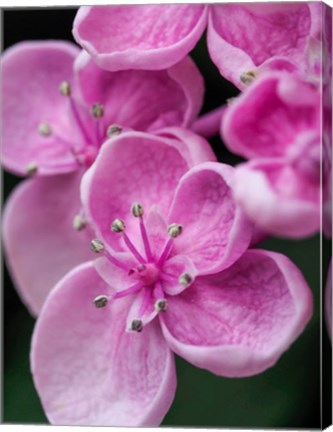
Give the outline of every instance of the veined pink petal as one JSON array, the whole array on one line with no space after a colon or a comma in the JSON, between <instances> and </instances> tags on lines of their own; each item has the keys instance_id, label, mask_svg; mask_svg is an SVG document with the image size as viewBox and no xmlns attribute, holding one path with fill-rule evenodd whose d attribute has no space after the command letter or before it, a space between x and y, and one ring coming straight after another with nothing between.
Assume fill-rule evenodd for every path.
<instances>
[{"instance_id":1,"label":"veined pink petal","mask_svg":"<svg viewBox=\"0 0 333 432\"><path fill-rule=\"evenodd\" d=\"M161 129L155 132L156 135L169 139L168 143L174 146L181 152L182 156L186 159L190 166L209 161L216 162L216 157L211 146L207 140L191 131L187 129L176 127L169 127L167 128Z\"/></svg>"},{"instance_id":2,"label":"veined pink petal","mask_svg":"<svg viewBox=\"0 0 333 432\"><path fill-rule=\"evenodd\" d=\"M94 254L88 249L92 233L88 226L79 232L73 228L73 218L80 212L79 185L81 174L67 174L66 175L38 178L28 180L18 186L6 202L3 219L3 237L6 259L17 289L24 302L33 314L37 315L47 296L55 283L73 267L89 259Z\"/></svg>"},{"instance_id":3,"label":"veined pink petal","mask_svg":"<svg viewBox=\"0 0 333 432\"><path fill-rule=\"evenodd\" d=\"M291 75L272 72L259 78L232 103L225 114L221 127L221 133L229 149L234 152L247 158L258 157L273 157L286 155L290 148L302 133L314 130L320 132L320 95L311 85L300 80Z\"/></svg>"},{"instance_id":4,"label":"veined pink petal","mask_svg":"<svg viewBox=\"0 0 333 432\"><path fill-rule=\"evenodd\" d=\"M174 191L181 177L189 167L182 155L175 147L168 144L168 140L148 134L139 132L128 132L121 135L104 143L94 164L87 172L83 179L81 186L81 193L82 199L91 219L98 228L98 235L116 250L120 250L124 247L121 241L122 235L110 231L111 223L118 217L126 223L126 232L130 238L136 239L139 228L139 221L131 213L131 207L133 203L140 203L143 207L146 214L153 205L158 205L162 215L167 215L172 199Z\"/></svg>"},{"instance_id":5,"label":"veined pink petal","mask_svg":"<svg viewBox=\"0 0 333 432\"><path fill-rule=\"evenodd\" d=\"M152 5L101 6L87 7L81 7L78 12L74 21L73 34L77 42L91 54L98 65L105 69L113 71L133 69L157 70L167 68L177 63L193 48L203 32L207 22L207 7L203 5L178 4L172 5Z\"/></svg>"},{"instance_id":6,"label":"veined pink petal","mask_svg":"<svg viewBox=\"0 0 333 432\"><path fill-rule=\"evenodd\" d=\"M235 4L212 5L210 11L207 40L210 55L224 77L230 80L239 88L245 88L241 80L241 75L247 71L255 69L267 60L275 56L284 57L296 63L299 67L304 69L306 65L305 49L308 42L308 38L311 34L311 24L313 19L308 4L303 3L301 7L285 8L277 11L267 10L263 13L257 13L261 5L251 4L243 5Z\"/></svg>"},{"instance_id":7,"label":"veined pink petal","mask_svg":"<svg viewBox=\"0 0 333 432\"><path fill-rule=\"evenodd\" d=\"M73 269L56 287L49 296L36 325L32 342L31 362L34 381L46 414L51 423L61 425L140 426L155 426L159 425L170 406L174 397L176 382L173 355L165 343L157 322L152 323L139 334L135 332L129 333L125 332L126 316L129 307L128 299L119 299L109 304L103 309L96 308L92 301L97 295L108 294L108 287L95 271L92 263L87 263Z\"/></svg>"},{"instance_id":8,"label":"veined pink petal","mask_svg":"<svg viewBox=\"0 0 333 432\"><path fill-rule=\"evenodd\" d=\"M235 200L252 220L267 233L297 238L310 235L317 231L320 225L320 189L318 184L313 183L297 173L294 169L287 164L285 160L259 159L238 167L234 178L233 187Z\"/></svg>"},{"instance_id":9,"label":"veined pink petal","mask_svg":"<svg viewBox=\"0 0 333 432\"><path fill-rule=\"evenodd\" d=\"M111 124L116 124L137 130L154 130L158 128L177 125L186 126L190 124L200 111L203 100L204 86L202 76L192 60L188 57L169 69L160 71L138 70L130 70L114 72L109 72L99 68L86 52L82 51L75 63L75 68L85 102L91 105L97 102L102 103L104 107L104 114L103 121L105 128Z\"/></svg>"},{"instance_id":10,"label":"veined pink petal","mask_svg":"<svg viewBox=\"0 0 333 432\"><path fill-rule=\"evenodd\" d=\"M73 78L72 68L74 60L79 52L78 48L71 43L59 41L38 41L20 43L5 51L2 61L3 111L3 123L2 161L5 168L20 175L27 175L27 165L31 163L40 164L39 172L43 174L51 174L71 171L77 168L67 166L73 162L73 157L67 146L60 142L56 135L60 135L68 141L75 144L80 143L81 135L71 120L69 101L59 92L59 84L64 81L72 82ZM50 136L41 136L39 128L42 123L50 126L52 132Z\"/></svg>"},{"instance_id":11,"label":"veined pink petal","mask_svg":"<svg viewBox=\"0 0 333 432\"><path fill-rule=\"evenodd\" d=\"M312 313L312 297L310 289L297 267L286 256L262 250L249 250L234 265L219 274L197 278L194 284L178 296L168 298L168 312L161 317L163 333L170 346L176 353L195 365L207 369L216 374L231 377L241 377L257 374L272 366L302 332Z\"/></svg>"},{"instance_id":12,"label":"veined pink petal","mask_svg":"<svg viewBox=\"0 0 333 432\"><path fill-rule=\"evenodd\" d=\"M196 166L183 176L178 185L168 218L169 223L180 224L183 229L181 235L174 240L174 246L172 254L185 254L191 259L200 274L206 274L215 273L231 265L248 247L251 239L253 226L236 205L232 197L232 190L230 186L234 172L233 168L226 165L212 162L207 162Z\"/></svg>"}]
</instances>

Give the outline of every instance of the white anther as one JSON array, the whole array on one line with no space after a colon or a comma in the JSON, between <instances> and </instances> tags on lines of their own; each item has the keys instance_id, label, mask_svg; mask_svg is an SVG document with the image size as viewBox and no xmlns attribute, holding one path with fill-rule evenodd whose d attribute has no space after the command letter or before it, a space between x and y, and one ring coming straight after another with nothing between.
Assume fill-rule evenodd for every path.
<instances>
[{"instance_id":1,"label":"white anther","mask_svg":"<svg viewBox=\"0 0 333 432\"><path fill-rule=\"evenodd\" d=\"M192 283L193 279L188 273L185 273L181 274L178 281L179 281L179 284L185 288L189 286Z\"/></svg>"},{"instance_id":2,"label":"white anther","mask_svg":"<svg viewBox=\"0 0 333 432\"><path fill-rule=\"evenodd\" d=\"M95 239L91 241L90 246L91 250L96 253L103 253L105 249L105 246L103 242L97 239Z\"/></svg>"},{"instance_id":3,"label":"white anther","mask_svg":"<svg viewBox=\"0 0 333 432\"><path fill-rule=\"evenodd\" d=\"M257 76L257 72L253 70L249 70L241 74L240 79L243 84L248 85L252 82L254 81L254 80Z\"/></svg>"},{"instance_id":4,"label":"white anther","mask_svg":"<svg viewBox=\"0 0 333 432\"><path fill-rule=\"evenodd\" d=\"M74 229L80 231L86 227L86 220L80 215L75 215L72 222L72 225Z\"/></svg>"},{"instance_id":5,"label":"white anther","mask_svg":"<svg viewBox=\"0 0 333 432\"><path fill-rule=\"evenodd\" d=\"M124 231L125 229L125 224L122 220L117 218L117 219L114 220L111 225L111 230L116 233L119 233Z\"/></svg>"},{"instance_id":6,"label":"white anther","mask_svg":"<svg viewBox=\"0 0 333 432\"><path fill-rule=\"evenodd\" d=\"M104 113L104 106L102 104L98 103L97 103L93 105L92 104L91 111L91 115L95 118L99 118L103 117Z\"/></svg>"},{"instance_id":7,"label":"white anther","mask_svg":"<svg viewBox=\"0 0 333 432\"><path fill-rule=\"evenodd\" d=\"M168 228L168 233L171 237L175 238L179 236L182 232L182 226L178 224L172 223Z\"/></svg>"},{"instance_id":8,"label":"white anther","mask_svg":"<svg viewBox=\"0 0 333 432\"><path fill-rule=\"evenodd\" d=\"M30 163L26 166L26 171L27 175L32 176L36 174L38 170L38 167L36 163L32 162Z\"/></svg>"},{"instance_id":9,"label":"white anther","mask_svg":"<svg viewBox=\"0 0 333 432\"><path fill-rule=\"evenodd\" d=\"M131 322L130 329L132 331L141 332L143 329L143 322L140 320L136 319Z\"/></svg>"},{"instance_id":10,"label":"white anther","mask_svg":"<svg viewBox=\"0 0 333 432\"><path fill-rule=\"evenodd\" d=\"M59 88L60 93L65 96L70 96L71 94L71 87L69 83L70 82L64 81L60 83Z\"/></svg>"},{"instance_id":11,"label":"white anther","mask_svg":"<svg viewBox=\"0 0 333 432\"><path fill-rule=\"evenodd\" d=\"M108 303L109 297L105 295L98 295L93 301L94 305L98 308L104 308Z\"/></svg>"},{"instance_id":12,"label":"white anther","mask_svg":"<svg viewBox=\"0 0 333 432\"><path fill-rule=\"evenodd\" d=\"M38 127L38 132L41 136L46 137L50 136L52 134L52 130L49 124L45 123L40 123Z\"/></svg>"},{"instance_id":13,"label":"white anther","mask_svg":"<svg viewBox=\"0 0 333 432\"><path fill-rule=\"evenodd\" d=\"M167 309L167 300L165 299L160 299L156 301L154 307L155 305L155 310L158 312L165 312Z\"/></svg>"},{"instance_id":14,"label":"white anther","mask_svg":"<svg viewBox=\"0 0 333 432\"><path fill-rule=\"evenodd\" d=\"M108 128L106 133L108 137L113 137L119 135L122 131L122 127L117 125L110 125Z\"/></svg>"},{"instance_id":15,"label":"white anther","mask_svg":"<svg viewBox=\"0 0 333 432\"><path fill-rule=\"evenodd\" d=\"M141 204L139 203L134 203L131 208L131 211L134 217L139 217L143 215L144 214L144 210Z\"/></svg>"}]
</instances>

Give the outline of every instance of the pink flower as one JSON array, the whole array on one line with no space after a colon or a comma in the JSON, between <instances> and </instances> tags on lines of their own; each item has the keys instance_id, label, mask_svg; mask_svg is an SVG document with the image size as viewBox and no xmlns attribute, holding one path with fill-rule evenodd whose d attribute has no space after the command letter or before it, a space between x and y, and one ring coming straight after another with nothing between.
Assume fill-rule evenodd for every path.
<instances>
[{"instance_id":1,"label":"pink flower","mask_svg":"<svg viewBox=\"0 0 333 432\"><path fill-rule=\"evenodd\" d=\"M61 280L50 294L39 317L33 338L31 359L34 381L49 420L56 424L151 426L160 424L171 404L175 393L176 379L173 351L198 367L220 375L239 377L256 374L273 365L302 331L311 315L312 297L309 288L297 268L283 255L262 250L246 250L251 239L252 226L233 201L230 185L234 171L232 167L214 162L202 162L193 167L193 158L198 159L200 147L189 146L185 153L174 140L137 132L129 132L105 143L94 164L85 175L81 184L81 193L86 213L95 226L99 237L91 242L93 251L100 253L103 257L75 268Z\"/></svg>"},{"instance_id":2,"label":"pink flower","mask_svg":"<svg viewBox=\"0 0 333 432\"><path fill-rule=\"evenodd\" d=\"M228 149L252 161L239 166L234 181L234 197L249 217L254 221L266 232L284 236L301 237L312 234L318 230L320 225L320 145L321 141L320 124L320 93L313 85L301 80L296 75L274 72L268 74L264 74L251 84L247 90L233 102L223 118L221 131Z\"/></svg>"},{"instance_id":3,"label":"pink flower","mask_svg":"<svg viewBox=\"0 0 333 432\"><path fill-rule=\"evenodd\" d=\"M65 42L48 41L44 42L26 42L15 45L4 53L2 60L3 109L2 162L5 168L19 175L36 174L36 178L26 181L16 189L6 205L3 230L7 260L17 287L24 301L36 315L52 286L68 271L74 266L89 259L89 253L84 246L91 235L88 226L79 232L73 231L72 222L79 231L86 223L85 216L80 209L79 183L83 173L93 162L102 144L108 137L127 129L154 131L167 126L189 126L200 110L204 91L202 77L193 62L188 57L169 69L161 71L126 71L111 73L99 69L87 54L72 44ZM68 246L65 251L63 247L64 238ZM35 271L38 262L39 272Z\"/></svg>"},{"instance_id":4,"label":"pink flower","mask_svg":"<svg viewBox=\"0 0 333 432\"><path fill-rule=\"evenodd\" d=\"M280 68L306 68L308 46L315 40L320 40L321 17L321 4L304 2L303 3L187 5L162 5L108 6L81 7L74 22L73 33L77 42L89 52L101 67L109 70L136 69L161 69L168 67L182 59L195 45L207 25L207 44L212 59L219 69L222 75L242 89L247 75L268 62L275 62L269 67Z\"/></svg>"}]
</instances>

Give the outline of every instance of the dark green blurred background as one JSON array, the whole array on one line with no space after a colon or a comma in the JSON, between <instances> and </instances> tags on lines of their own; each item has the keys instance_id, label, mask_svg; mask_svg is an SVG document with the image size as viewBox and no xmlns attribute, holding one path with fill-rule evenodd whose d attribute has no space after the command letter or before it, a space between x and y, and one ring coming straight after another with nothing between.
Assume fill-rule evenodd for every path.
<instances>
[{"instance_id":1,"label":"dark green blurred background","mask_svg":"<svg viewBox=\"0 0 333 432\"><path fill-rule=\"evenodd\" d=\"M305 331L289 351L284 354L275 367L258 376L244 379L229 379L218 377L192 366L177 357L178 386L175 400L163 423L169 426L191 426L261 428L301 428L312 429L321 427L321 373L325 374L322 385L324 395L323 412L324 425L330 423L331 391L331 347L324 325L322 329L322 342L324 367L321 371L320 284L320 237L316 236L306 240L294 241L271 238L265 241L260 247L284 253L299 266L312 289L314 294L314 315ZM29 369L29 350L34 321L20 301L5 269L3 287L3 354L3 423L47 423L34 388ZM63 39L72 40L71 29L76 9L12 9L3 11L3 48L23 40L44 39ZM237 89L223 79L209 59L203 38L192 54L205 78L207 93L203 112L218 106L227 99L238 94ZM215 137L211 141L220 161L235 164L240 160L225 149L219 138ZM19 179L4 172L4 201ZM325 280L332 244L324 239L323 274Z\"/></svg>"}]
</instances>

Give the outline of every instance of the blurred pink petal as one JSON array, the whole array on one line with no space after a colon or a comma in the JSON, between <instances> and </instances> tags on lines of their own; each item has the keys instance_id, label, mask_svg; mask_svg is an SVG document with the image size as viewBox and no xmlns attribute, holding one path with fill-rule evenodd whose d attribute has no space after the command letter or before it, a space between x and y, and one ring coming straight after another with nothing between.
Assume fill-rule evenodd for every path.
<instances>
[{"instance_id":1,"label":"blurred pink petal","mask_svg":"<svg viewBox=\"0 0 333 432\"><path fill-rule=\"evenodd\" d=\"M313 183L300 175L283 160L263 159L257 159L239 166L234 178L234 195L235 199L251 220L255 221L258 226L268 233L289 237L300 238L314 234L320 227L320 190L319 185Z\"/></svg>"},{"instance_id":2,"label":"blurred pink petal","mask_svg":"<svg viewBox=\"0 0 333 432\"><path fill-rule=\"evenodd\" d=\"M212 5L209 12L209 19L207 41L210 54L212 59L219 69L221 74L240 88L245 88L242 79L243 74L257 69L267 61L276 57L283 57L297 65L300 69L305 70L307 63L305 52L310 36L319 37L318 30L318 23L321 17L321 8L308 3L272 6L273 5L245 4L234 4Z\"/></svg>"},{"instance_id":3,"label":"blurred pink petal","mask_svg":"<svg viewBox=\"0 0 333 432\"><path fill-rule=\"evenodd\" d=\"M89 244L92 234L88 227L80 231L73 229L73 217L80 213L81 207L79 195L79 186L81 173L44 178L38 178L26 181L17 187L6 203L3 218L3 238L5 250L6 260L18 291L22 299L32 313L37 315L47 296L56 282L75 266L91 258L92 253L89 249Z\"/></svg>"},{"instance_id":4,"label":"blurred pink petal","mask_svg":"<svg viewBox=\"0 0 333 432\"><path fill-rule=\"evenodd\" d=\"M67 147L55 137L59 133L69 141L75 142L82 138L79 131L74 127L69 105L59 90L59 85L63 80L73 80L73 63L80 50L77 47L67 42L49 41L47 42L25 42L15 45L4 52L2 59L3 115L2 162L6 169L20 175L26 175L27 164L33 162L41 165L41 174L52 174L75 170L77 167ZM49 136L43 136L38 132L41 124L48 125L53 129Z\"/></svg>"},{"instance_id":5,"label":"blurred pink petal","mask_svg":"<svg viewBox=\"0 0 333 432\"><path fill-rule=\"evenodd\" d=\"M73 30L74 37L79 44L90 53L98 65L105 69L113 71L132 69L140 69L151 70L164 69L171 66L181 60L193 48L203 32L207 22L207 6L198 4L152 5L141 5L105 6L81 7L78 12L74 21Z\"/></svg>"},{"instance_id":6,"label":"blurred pink petal","mask_svg":"<svg viewBox=\"0 0 333 432\"><path fill-rule=\"evenodd\" d=\"M88 54L83 50L76 60L74 67L83 99L87 104L92 105L97 101L104 106L103 124L105 129L111 124L115 124L138 130L152 131L167 126L188 126L198 114L203 103L204 85L202 76L194 63L190 58L186 57L170 68L162 71L136 70L128 70L111 73L99 68Z\"/></svg>"}]
</instances>

